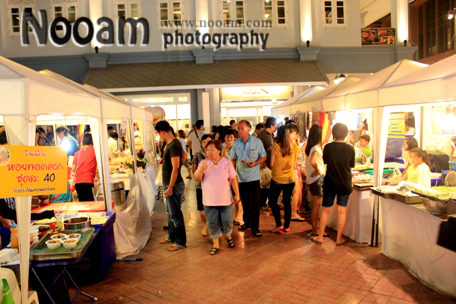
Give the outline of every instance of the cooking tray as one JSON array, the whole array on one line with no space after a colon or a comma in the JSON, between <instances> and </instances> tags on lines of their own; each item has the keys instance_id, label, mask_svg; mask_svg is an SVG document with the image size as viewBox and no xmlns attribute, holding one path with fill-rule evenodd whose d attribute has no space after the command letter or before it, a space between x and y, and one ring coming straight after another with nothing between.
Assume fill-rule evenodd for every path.
<instances>
[{"instance_id":1,"label":"cooking tray","mask_svg":"<svg viewBox=\"0 0 456 304\"><path fill-rule=\"evenodd\" d=\"M371 189L371 192L374 194L384 198L390 199L394 199L395 197L396 196L392 193L384 193L380 191L373 189Z\"/></svg>"},{"instance_id":2,"label":"cooking tray","mask_svg":"<svg viewBox=\"0 0 456 304\"><path fill-rule=\"evenodd\" d=\"M81 234L80 240L74 249L68 249L63 247L63 243L58 249L52 250L47 248L46 241L50 240L51 235L47 234L34 246L30 253L30 259L35 261L50 260L76 259L80 257L84 251L90 240L94 232L94 228L86 228L82 229L66 230L60 232L66 234Z\"/></svg>"},{"instance_id":3,"label":"cooking tray","mask_svg":"<svg viewBox=\"0 0 456 304\"><path fill-rule=\"evenodd\" d=\"M419 196L407 196L397 193L395 195L395 200L396 200L405 204L417 204L422 203L421 197Z\"/></svg>"},{"instance_id":4,"label":"cooking tray","mask_svg":"<svg viewBox=\"0 0 456 304\"><path fill-rule=\"evenodd\" d=\"M353 187L358 190L361 191L370 189L374 186L373 183L357 183L353 184Z\"/></svg>"}]
</instances>

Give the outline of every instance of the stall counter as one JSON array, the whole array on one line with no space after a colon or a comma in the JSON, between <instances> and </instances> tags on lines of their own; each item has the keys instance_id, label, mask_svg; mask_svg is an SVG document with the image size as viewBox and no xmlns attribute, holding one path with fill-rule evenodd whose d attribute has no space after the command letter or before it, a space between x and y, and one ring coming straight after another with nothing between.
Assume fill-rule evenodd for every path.
<instances>
[{"instance_id":1,"label":"stall counter","mask_svg":"<svg viewBox=\"0 0 456 304\"><path fill-rule=\"evenodd\" d=\"M430 288L446 295L456 297L456 252L451 251L437 245L437 241L440 225L443 219L426 211L422 204L408 205L402 203L395 200L380 197L383 230L382 245L382 253L394 260L401 262L408 270L413 275Z\"/></svg>"},{"instance_id":2,"label":"stall counter","mask_svg":"<svg viewBox=\"0 0 456 304\"><path fill-rule=\"evenodd\" d=\"M56 213L71 211L86 212L102 212L106 211L105 201L94 201L92 202L72 202L58 203L54 203L34 209L30 212L35 213L40 213L44 211L52 210Z\"/></svg>"}]
</instances>

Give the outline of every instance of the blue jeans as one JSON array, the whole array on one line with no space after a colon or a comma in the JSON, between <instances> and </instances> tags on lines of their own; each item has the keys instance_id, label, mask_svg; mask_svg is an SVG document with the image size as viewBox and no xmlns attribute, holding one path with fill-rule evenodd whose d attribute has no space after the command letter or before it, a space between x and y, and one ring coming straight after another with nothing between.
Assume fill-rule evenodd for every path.
<instances>
[{"instance_id":1,"label":"blue jeans","mask_svg":"<svg viewBox=\"0 0 456 304\"><path fill-rule=\"evenodd\" d=\"M226 236L230 236L232 231L233 223L233 206L231 205L229 206L204 206L204 210L206 217L208 226L208 230L210 235L212 239L220 238L222 235Z\"/></svg>"},{"instance_id":2,"label":"blue jeans","mask_svg":"<svg viewBox=\"0 0 456 304\"><path fill-rule=\"evenodd\" d=\"M168 240L174 244L180 246L186 246L186 233L184 219L183 214L181 209L182 201L183 193L184 195L185 186L184 181L180 183L175 185L173 189L173 195L170 197L166 196L166 205L168 216L168 233L169 235ZM165 192L169 187L165 184L164 188Z\"/></svg>"}]
</instances>

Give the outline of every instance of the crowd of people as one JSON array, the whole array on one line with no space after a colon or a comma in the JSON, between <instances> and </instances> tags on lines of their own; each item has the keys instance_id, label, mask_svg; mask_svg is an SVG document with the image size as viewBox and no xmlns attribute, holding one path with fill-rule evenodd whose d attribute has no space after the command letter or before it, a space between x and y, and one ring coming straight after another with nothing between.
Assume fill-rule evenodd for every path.
<instances>
[{"instance_id":1,"label":"crowd of people","mask_svg":"<svg viewBox=\"0 0 456 304\"><path fill-rule=\"evenodd\" d=\"M355 148L345 142L349 132L346 125L338 123L332 128L333 142L323 146L323 132L321 127L317 125L312 126L305 141L301 140L299 129L292 120L279 127L275 118L270 117L263 123L257 124L254 129L249 121L230 121L230 126L213 126L210 133L205 133L203 120L197 121L188 135L178 129L179 139L167 121L159 121L155 128L163 143L162 154L162 171L168 217L168 237L160 242L171 245L167 250L174 251L186 248L186 236L184 218L181 208L185 186L180 170L181 166L187 167L187 152L190 152L192 165L191 172L196 183L196 194L197 208L200 213L203 226L202 236L210 235L213 242L209 254L213 255L218 253L221 245L219 239L225 237L230 248L236 247L231 235L234 225L240 231L250 231L254 237L260 237L264 234L260 230L260 216L261 210L271 211L276 225L270 229L271 233L283 234L291 233L291 221L306 221L299 213L311 212L312 230L308 235L310 240L316 244L321 244L328 235L325 230L330 210L336 200L338 207L338 230L336 245L343 245L347 240L341 235L345 224L348 199L352 190L352 179L351 170L355 165ZM312 197L312 210L301 210L310 208L301 202ZM324 211L319 219L319 210L322 205ZM369 142L368 135L363 135L362 140ZM300 158L305 165L298 166ZM368 152L363 150L365 157L369 157ZM361 146L367 149L367 144L363 142ZM285 210L282 218L281 208Z\"/></svg>"}]
</instances>

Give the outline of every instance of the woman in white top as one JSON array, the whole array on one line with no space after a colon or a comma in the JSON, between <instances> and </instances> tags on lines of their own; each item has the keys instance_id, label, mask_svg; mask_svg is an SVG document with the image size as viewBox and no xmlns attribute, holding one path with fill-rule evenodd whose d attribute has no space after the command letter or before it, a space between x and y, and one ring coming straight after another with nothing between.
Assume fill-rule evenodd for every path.
<instances>
[{"instance_id":1,"label":"woman in white top","mask_svg":"<svg viewBox=\"0 0 456 304\"><path fill-rule=\"evenodd\" d=\"M312 217L312 231L310 236L319 236L318 226L319 228L319 210L322 203L323 195L323 188L322 188L325 171L322 148L322 128L318 125L313 125L310 130L305 151L307 157L306 158L305 166L306 170L306 183L308 186L309 191L313 197L311 217ZM323 235L327 237L327 234Z\"/></svg>"},{"instance_id":2,"label":"woman in white top","mask_svg":"<svg viewBox=\"0 0 456 304\"><path fill-rule=\"evenodd\" d=\"M186 136L184 131L182 130L178 130L178 137L183 149L185 153L186 155L188 150L187 148L186 137ZM192 178L191 173L191 167L187 159L183 165L187 169L188 173L187 179L191 179Z\"/></svg>"}]
</instances>

